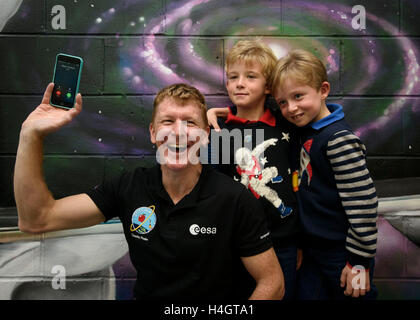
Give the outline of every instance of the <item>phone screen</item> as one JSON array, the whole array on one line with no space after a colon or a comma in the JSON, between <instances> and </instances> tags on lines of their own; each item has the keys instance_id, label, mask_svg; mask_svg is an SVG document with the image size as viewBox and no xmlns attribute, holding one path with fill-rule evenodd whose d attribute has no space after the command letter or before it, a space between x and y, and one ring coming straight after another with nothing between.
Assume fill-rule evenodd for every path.
<instances>
[{"instance_id":1,"label":"phone screen","mask_svg":"<svg viewBox=\"0 0 420 320\"><path fill-rule=\"evenodd\" d=\"M55 83L51 99L51 104L57 106L67 108L71 108L74 106L75 98L78 88L79 74L81 70L81 59L74 57L62 55L58 55L55 70L53 82Z\"/></svg>"}]
</instances>

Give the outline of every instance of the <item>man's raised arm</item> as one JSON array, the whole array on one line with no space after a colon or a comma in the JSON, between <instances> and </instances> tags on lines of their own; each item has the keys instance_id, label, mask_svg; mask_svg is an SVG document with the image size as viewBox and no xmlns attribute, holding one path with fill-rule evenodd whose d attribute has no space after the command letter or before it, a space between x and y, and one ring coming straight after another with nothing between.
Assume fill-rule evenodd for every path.
<instances>
[{"instance_id":1,"label":"man's raised arm","mask_svg":"<svg viewBox=\"0 0 420 320\"><path fill-rule=\"evenodd\" d=\"M104 221L104 217L100 211L93 202L86 194L82 194L55 200L48 188L43 177L43 140L46 135L55 131L72 121L82 110L82 96L77 94L75 108L68 110L53 107L49 103L54 84L50 83L45 92L41 103L28 117L22 124L14 172L14 191L19 219L19 227L23 232L40 233L55 230L85 227Z\"/></svg>"}]
</instances>

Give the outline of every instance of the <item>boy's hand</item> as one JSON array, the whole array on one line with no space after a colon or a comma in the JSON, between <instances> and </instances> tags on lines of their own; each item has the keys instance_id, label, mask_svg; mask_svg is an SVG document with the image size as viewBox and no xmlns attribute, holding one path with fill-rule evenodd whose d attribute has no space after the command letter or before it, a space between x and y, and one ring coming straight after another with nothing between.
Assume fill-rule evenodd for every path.
<instances>
[{"instance_id":1,"label":"boy's hand","mask_svg":"<svg viewBox=\"0 0 420 320\"><path fill-rule=\"evenodd\" d=\"M54 107L49 104L51 95L54 87L54 83L50 83L47 87L41 103L27 118L22 125L22 130L28 130L35 134L38 134L41 138L48 134L57 130L72 121L75 116L81 112L82 108L82 98L80 92L76 97L75 107L69 110Z\"/></svg>"},{"instance_id":2,"label":"boy's hand","mask_svg":"<svg viewBox=\"0 0 420 320\"><path fill-rule=\"evenodd\" d=\"M364 296L366 293L370 291L370 283L369 272L363 269L351 268L347 265L343 268L340 280L340 286L345 289L344 294L347 296L351 296L356 298L360 296Z\"/></svg>"},{"instance_id":3,"label":"boy's hand","mask_svg":"<svg viewBox=\"0 0 420 320\"><path fill-rule=\"evenodd\" d=\"M218 132L221 130L217 122L217 118L219 117L226 118L229 112L229 108L225 107L227 108L213 108L208 110L207 113L207 118L210 126L211 126Z\"/></svg>"}]
</instances>

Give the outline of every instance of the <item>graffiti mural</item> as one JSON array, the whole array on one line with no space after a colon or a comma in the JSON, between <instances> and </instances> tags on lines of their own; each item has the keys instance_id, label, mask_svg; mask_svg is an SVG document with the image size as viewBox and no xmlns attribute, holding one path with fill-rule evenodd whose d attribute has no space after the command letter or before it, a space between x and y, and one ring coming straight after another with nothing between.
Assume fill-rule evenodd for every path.
<instances>
[{"instance_id":1,"label":"graffiti mural","mask_svg":"<svg viewBox=\"0 0 420 320\"><path fill-rule=\"evenodd\" d=\"M2 10L0 16L0 31L2 30L4 26L11 17L15 15L16 12L19 8L22 2L22 0L17 0L19 1L13 0L7 0L2 3Z\"/></svg>"},{"instance_id":2,"label":"graffiti mural","mask_svg":"<svg viewBox=\"0 0 420 320\"><path fill-rule=\"evenodd\" d=\"M368 151L368 164L380 196L379 246L375 273L381 299L420 299L419 251L420 238L420 133L416 128L420 119L419 78L420 48L418 15L420 11L420 2L413 0L384 0L379 2L339 0L294 1L290 0L180 0L166 1L144 0L73 0L53 1L5 0L0 3L0 61L5 77L0 80L0 208L0 268L0 280L8 284L0 290L0 299L36 298L46 294L50 298L130 299L134 272L131 266L118 221L97 226L85 231L70 231L32 238L17 231L17 219L13 194L12 175L21 122L39 102L46 85L51 80L55 55L60 52L82 56L85 62L80 90L84 98L83 112L71 124L45 139L44 173L49 188L56 197L85 192L105 177L141 165L151 166L154 162L154 153L148 131L154 94L162 87L175 82L186 82L197 87L205 94L209 107L223 107L229 102L225 88L224 58L226 52L238 39L258 37L272 48L279 58L290 50L300 48L311 51L325 62L332 87L331 101L342 104L348 121L366 144ZM51 288L52 265L66 265L70 288L62 291ZM94 253L95 263L78 266L79 261L89 261ZM62 249L63 259L57 262L50 261ZM28 268L19 270L13 264L21 260ZM76 251L82 245L86 252ZM96 248L98 243L107 245Z\"/></svg>"},{"instance_id":3,"label":"graffiti mural","mask_svg":"<svg viewBox=\"0 0 420 320\"><path fill-rule=\"evenodd\" d=\"M10 280L4 282L0 291L0 299L117 299L116 280L117 276L112 267L129 251L122 231L122 227L119 221L112 222L84 229L50 233L40 236L23 234L12 228L2 228L0 252L0 274Z\"/></svg>"}]
</instances>

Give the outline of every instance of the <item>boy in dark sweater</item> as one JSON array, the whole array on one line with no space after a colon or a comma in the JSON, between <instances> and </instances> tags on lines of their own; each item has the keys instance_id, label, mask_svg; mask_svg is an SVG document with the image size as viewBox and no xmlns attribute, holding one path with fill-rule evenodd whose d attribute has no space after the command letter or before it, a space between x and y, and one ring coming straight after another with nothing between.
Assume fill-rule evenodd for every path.
<instances>
[{"instance_id":1,"label":"boy in dark sweater","mask_svg":"<svg viewBox=\"0 0 420 320\"><path fill-rule=\"evenodd\" d=\"M284 117L299 128L300 142L300 167L297 181L300 219L303 231L303 260L298 283L299 299L342 299L348 296L370 298L376 298L377 290L371 283L377 243L377 209L378 203L375 188L366 165L366 149L364 145L345 122L342 107L336 104L326 104L326 99L330 91L326 70L322 62L312 54L302 50L295 50L279 60L270 81L270 87Z\"/></svg>"},{"instance_id":2,"label":"boy in dark sweater","mask_svg":"<svg viewBox=\"0 0 420 320\"><path fill-rule=\"evenodd\" d=\"M298 219L298 205L292 186L291 146L295 140L294 127L279 114L275 114L266 105L266 98L270 91L267 84L277 60L271 49L262 42L254 40L238 41L228 53L226 60L227 91L233 104L230 108L215 108L208 111L208 118L213 119L214 128L218 128L216 118L218 114L228 118L219 125L223 128L219 134L212 132L210 149L211 161L219 170L245 185L263 205L268 219L273 245L283 271L285 282L285 300L293 298L296 282L296 274L298 255L297 249Z\"/></svg>"}]
</instances>

